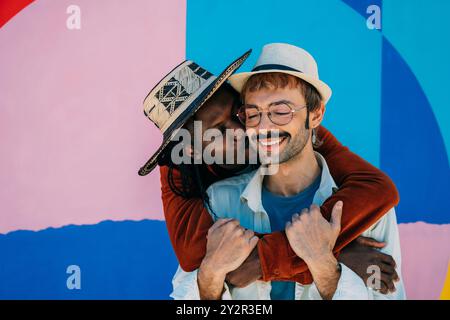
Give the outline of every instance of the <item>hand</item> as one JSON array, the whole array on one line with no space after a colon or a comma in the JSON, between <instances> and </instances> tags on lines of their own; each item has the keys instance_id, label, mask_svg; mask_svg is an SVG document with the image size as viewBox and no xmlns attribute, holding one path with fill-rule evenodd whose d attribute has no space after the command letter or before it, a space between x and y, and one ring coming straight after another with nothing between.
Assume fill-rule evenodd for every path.
<instances>
[{"instance_id":1,"label":"hand","mask_svg":"<svg viewBox=\"0 0 450 320\"><path fill-rule=\"evenodd\" d=\"M308 266L319 260L323 257L329 257L335 245L338 236L340 232L340 227L343 205L342 201L338 201L333 208L332 213L331 221L329 222L323 217L318 206L312 204L310 209L303 209L300 215L294 214L291 222L286 223L286 234L293 251L301 258L305 261Z\"/></svg>"},{"instance_id":2,"label":"hand","mask_svg":"<svg viewBox=\"0 0 450 320\"><path fill-rule=\"evenodd\" d=\"M202 264L208 264L217 273L222 273L224 276L228 273L238 268L245 260L256 246L259 239L255 236L253 231L244 228L240 226L239 221L232 219L219 219L209 230L207 236L207 248L205 257L203 260Z\"/></svg>"},{"instance_id":3,"label":"hand","mask_svg":"<svg viewBox=\"0 0 450 320\"><path fill-rule=\"evenodd\" d=\"M236 287L241 288L245 287L254 282L260 279L262 275L262 272L259 258L257 249L255 248L252 252L244 262L244 263L235 270L227 274L226 278L226 282Z\"/></svg>"},{"instance_id":4,"label":"hand","mask_svg":"<svg viewBox=\"0 0 450 320\"><path fill-rule=\"evenodd\" d=\"M300 215L296 214L292 216L292 222L288 222L286 226L286 234L290 244L295 253L305 261L312 275L315 284L319 292L323 299L330 299L334 296L340 276L340 272L338 268L338 263L332 252L341 229L340 225L343 205L342 201L338 201L333 208L331 220L329 223L322 215L318 206L312 205L309 210L303 209Z\"/></svg>"},{"instance_id":5,"label":"hand","mask_svg":"<svg viewBox=\"0 0 450 320\"><path fill-rule=\"evenodd\" d=\"M208 230L207 239L207 247L206 254L199 268L198 275L198 283L201 299L214 300L220 299L223 289L225 278L228 273L238 268L250 254L255 247L259 239L254 234L252 230L246 230L240 226L238 220L228 219L220 219Z\"/></svg>"},{"instance_id":6,"label":"hand","mask_svg":"<svg viewBox=\"0 0 450 320\"><path fill-rule=\"evenodd\" d=\"M223 289L225 278L228 273L238 268L250 254L255 247L259 239L254 234L252 230L246 230L240 226L238 220L228 219L219 219L209 230L207 236L207 247L206 254L199 268L198 275L198 283L201 299L215 300L220 299Z\"/></svg>"},{"instance_id":7,"label":"hand","mask_svg":"<svg viewBox=\"0 0 450 320\"><path fill-rule=\"evenodd\" d=\"M395 269L396 265L394 259L390 256L377 250L385 247L385 243L374 240L375 239L360 236L341 251L338 260L352 270L368 285L368 278L373 274L368 272L368 268L373 265L379 266L381 273L381 277L380 281L381 287L379 291L384 294L396 291L394 283L395 282L399 281L399 277Z\"/></svg>"}]
</instances>

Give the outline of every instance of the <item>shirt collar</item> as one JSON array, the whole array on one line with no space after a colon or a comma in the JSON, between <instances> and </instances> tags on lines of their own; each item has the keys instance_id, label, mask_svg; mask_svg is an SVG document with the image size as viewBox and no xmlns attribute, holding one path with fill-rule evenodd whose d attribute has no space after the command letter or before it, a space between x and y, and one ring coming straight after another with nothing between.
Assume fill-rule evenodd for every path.
<instances>
[{"instance_id":1,"label":"shirt collar","mask_svg":"<svg viewBox=\"0 0 450 320\"><path fill-rule=\"evenodd\" d=\"M240 198L242 202L247 202L248 207L255 213L265 212L262 203L261 195L265 173L267 169L261 166L254 174L243 191ZM322 155L317 152L314 152L317 160L321 169L321 181L318 189L314 196L313 203L320 204L332 194L333 189L336 185L329 171L326 161Z\"/></svg>"}]
</instances>

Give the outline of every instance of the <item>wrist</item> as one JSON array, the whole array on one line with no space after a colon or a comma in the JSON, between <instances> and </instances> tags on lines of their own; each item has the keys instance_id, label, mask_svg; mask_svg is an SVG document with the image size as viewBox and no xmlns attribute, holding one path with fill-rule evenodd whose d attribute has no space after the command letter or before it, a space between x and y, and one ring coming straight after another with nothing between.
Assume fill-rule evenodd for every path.
<instances>
[{"instance_id":1,"label":"wrist","mask_svg":"<svg viewBox=\"0 0 450 320\"><path fill-rule=\"evenodd\" d=\"M200 300L220 300L224 289L225 276L221 273L217 272L209 267L211 266L203 262L199 268L197 276L197 281L199 290Z\"/></svg>"},{"instance_id":2,"label":"wrist","mask_svg":"<svg viewBox=\"0 0 450 320\"><path fill-rule=\"evenodd\" d=\"M308 259L304 259L305 262L312 273L316 270L320 271L321 270L338 270L338 262L331 251L321 255L317 255Z\"/></svg>"},{"instance_id":3,"label":"wrist","mask_svg":"<svg viewBox=\"0 0 450 320\"><path fill-rule=\"evenodd\" d=\"M315 284L319 292L323 299L327 300L332 299L337 289L339 280L341 275L340 265L335 257L331 253L326 255L321 256L311 262L308 266L313 278Z\"/></svg>"},{"instance_id":4,"label":"wrist","mask_svg":"<svg viewBox=\"0 0 450 320\"><path fill-rule=\"evenodd\" d=\"M199 268L199 273L201 273L209 279L214 281L215 282L220 282L220 281L224 282L227 272L221 269L219 266L215 265L214 260L207 257L205 257L202 262Z\"/></svg>"}]
</instances>

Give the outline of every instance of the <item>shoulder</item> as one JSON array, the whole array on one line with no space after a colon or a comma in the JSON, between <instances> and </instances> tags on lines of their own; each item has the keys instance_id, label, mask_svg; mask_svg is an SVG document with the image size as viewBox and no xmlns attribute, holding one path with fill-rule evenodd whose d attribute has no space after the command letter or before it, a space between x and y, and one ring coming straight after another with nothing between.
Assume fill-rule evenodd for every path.
<instances>
[{"instance_id":1,"label":"shoulder","mask_svg":"<svg viewBox=\"0 0 450 320\"><path fill-rule=\"evenodd\" d=\"M212 210L216 216L224 218L229 217L234 217L242 208L242 204L240 200L241 195L254 175L255 171L251 172L219 181L213 184L206 190L209 198L209 203Z\"/></svg>"},{"instance_id":2,"label":"shoulder","mask_svg":"<svg viewBox=\"0 0 450 320\"><path fill-rule=\"evenodd\" d=\"M255 170L248 173L218 181L212 184L207 190L207 191L210 196L218 193L229 192L233 193L234 192L241 192L247 185L257 170Z\"/></svg>"}]
</instances>

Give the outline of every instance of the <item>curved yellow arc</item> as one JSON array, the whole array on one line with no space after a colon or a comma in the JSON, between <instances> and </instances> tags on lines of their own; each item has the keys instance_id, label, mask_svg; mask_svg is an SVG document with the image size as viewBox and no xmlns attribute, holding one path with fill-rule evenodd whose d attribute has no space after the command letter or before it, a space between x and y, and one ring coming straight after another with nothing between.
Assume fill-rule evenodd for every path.
<instances>
[{"instance_id":1,"label":"curved yellow arc","mask_svg":"<svg viewBox=\"0 0 450 320\"><path fill-rule=\"evenodd\" d=\"M449 261L448 267L447 274L443 289L442 290L440 298L442 300L450 300L450 263Z\"/></svg>"}]
</instances>

